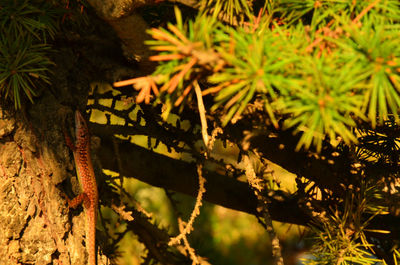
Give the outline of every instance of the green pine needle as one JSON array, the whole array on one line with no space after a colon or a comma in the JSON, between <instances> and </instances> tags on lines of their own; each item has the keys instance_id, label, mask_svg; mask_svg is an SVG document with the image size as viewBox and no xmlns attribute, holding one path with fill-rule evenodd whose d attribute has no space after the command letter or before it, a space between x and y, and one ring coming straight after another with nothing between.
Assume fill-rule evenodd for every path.
<instances>
[{"instance_id":1,"label":"green pine needle","mask_svg":"<svg viewBox=\"0 0 400 265\"><path fill-rule=\"evenodd\" d=\"M43 44L32 44L32 42L29 38L12 40L12 38L7 39L4 37L0 39L0 95L3 95L7 99L13 99L16 110L21 107L21 92L33 103L33 96L36 96L35 85L39 80L49 83L49 79L48 75L50 71L51 62L46 55L46 53L49 47Z\"/></svg>"}]
</instances>

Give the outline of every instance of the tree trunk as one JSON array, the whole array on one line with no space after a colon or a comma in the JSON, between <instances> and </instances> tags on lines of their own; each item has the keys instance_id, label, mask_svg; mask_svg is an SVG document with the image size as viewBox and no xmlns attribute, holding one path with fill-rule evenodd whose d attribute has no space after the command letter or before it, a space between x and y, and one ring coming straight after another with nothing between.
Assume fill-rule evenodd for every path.
<instances>
[{"instance_id":1,"label":"tree trunk","mask_svg":"<svg viewBox=\"0 0 400 265\"><path fill-rule=\"evenodd\" d=\"M16 112L12 107L0 109L0 264L85 264L87 260L87 252L85 248L85 218L83 208L79 207L75 210L69 210L64 198L65 186L72 186L71 197L80 193L71 151L66 147L63 131L69 132L69 126L73 124L65 122L67 116L72 116L73 109L85 109L91 80L97 80L93 75L98 73L90 67L91 63L86 56L99 59L94 64L111 70L110 61L121 58L108 55L101 57L96 55L105 51L119 51L117 46L109 47L109 42L89 33L84 40L78 35L59 36L53 44L58 52L52 53L52 60L56 63L53 72L52 87L42 86L39 97L34 98L35 103L22 102L23 110ZM105 264L105 256L98 256L98 265ZM67 178L72 185L61 185Z\"/></svg>"},{"instance_id":2,"label":"tree trunk","mask_svg":"<svg viewBox=\"0 0 400 265\"><path fill-rule=\"evenodd\" d=\"M84 214L81 210L69 211L64 199L60 196L63 192L59 185L68 175L67 170L73 172L69 151L66 147L60 131L56 131L54 125L43 126L48 130L40 132L34 132L29 122L20 122L21 115L17 115L16 119L7 115L5 111L0 110L0 227L1 231L0 242L0 264L86 264L86 253L84 243ZM46 133L47 137L41 134ZM52 139L51 143L47 139Z\"/></svg>"}]
</instances>

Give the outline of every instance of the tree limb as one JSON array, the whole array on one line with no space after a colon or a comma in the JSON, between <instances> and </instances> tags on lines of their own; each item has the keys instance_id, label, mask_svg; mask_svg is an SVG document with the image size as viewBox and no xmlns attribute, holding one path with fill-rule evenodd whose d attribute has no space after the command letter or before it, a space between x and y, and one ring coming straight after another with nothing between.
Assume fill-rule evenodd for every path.
<instances>
[{"instance_id":1,"label":"tree limb","mask_svg":"<svg viewBox=\"0 0 400 265\"><path fill-rule=\"evenodd\" d=\"M164 156L151 151L128 142L120 142L118 147L121 153L122 175L135 178L154 186L169 189L192 196L196 196L198 184L196 169L196 165ZM205 170L204 175L206 179L206 191L204 198L206 201L232 209L252 214L256 214L257 200L247 183L241 182L229 177ZM270 201L269 206L271 215L274 220L301 225L305 225L310 221L308 216L298 206L296 197L281 191L270 191L267 196ZM104 169L118 171L118 165L114 151L111 135L101 135L102 143L98 155Z\"/></svg>"}]
</instances>

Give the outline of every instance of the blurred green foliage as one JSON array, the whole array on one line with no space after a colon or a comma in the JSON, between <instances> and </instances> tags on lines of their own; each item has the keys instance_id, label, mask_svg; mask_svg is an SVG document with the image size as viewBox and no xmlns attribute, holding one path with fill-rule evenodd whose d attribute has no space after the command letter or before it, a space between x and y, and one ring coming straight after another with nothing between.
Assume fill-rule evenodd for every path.
<instances>
[{"instance_id":1,"label":"blurred green foliage","mask_svg":"<svg viewBox=\"0 0 400 265\"><path fill-rule=\"evenodd\" d=\"M271 260L270 254L271 250L270 240L267 233L254 216L206 203L202 206L200 215L196 220L194 226L194 231L188 237L192 247L194 247L199 255L205 257L212 264L246 265L249 264L270 264ZM153 187L133 179L124 180L126 190L131 194L134 194L134 198L152 215L152 220L173 234L177 234L177 217L174 213L175 211L171 204L167 203L168 198L162 189ZM139 264L142 257L144 248L133 233L128 233L120 243L119 250L123 252L123 256L119 260L118 265ZM296 256L302 230L297 227L276 223L275 226L278 234L288 253L287 260L291 256ZM184 220L188 219L192 211L195 200L191 197L180 194L175 194L173 198L179 201L178 209ZM108 229L114 229L110 226Z\"/></svg>"}]
</instances>

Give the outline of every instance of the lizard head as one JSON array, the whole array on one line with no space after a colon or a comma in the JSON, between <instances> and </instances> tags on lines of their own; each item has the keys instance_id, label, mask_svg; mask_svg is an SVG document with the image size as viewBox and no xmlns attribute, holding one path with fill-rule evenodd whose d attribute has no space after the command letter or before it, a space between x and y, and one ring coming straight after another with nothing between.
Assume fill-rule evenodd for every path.
<instances>
[{"instance_id":1,"label":"lizard head","mask_svg":"<svg viewBox=\"0 0 400 265\"><path fill-rule=\"evenodd\" d=\"M89 140L89 136L87 124L85 119L82 115L78 110L76 110L75 115L75 131L78 142L79 141L83 140L84 141Z\"/></svg>"}]
</instances>

